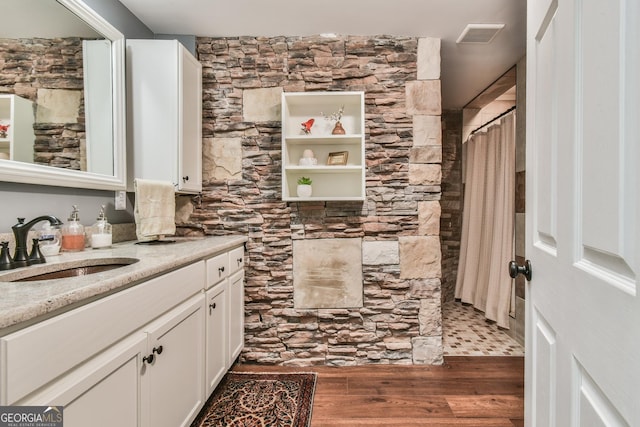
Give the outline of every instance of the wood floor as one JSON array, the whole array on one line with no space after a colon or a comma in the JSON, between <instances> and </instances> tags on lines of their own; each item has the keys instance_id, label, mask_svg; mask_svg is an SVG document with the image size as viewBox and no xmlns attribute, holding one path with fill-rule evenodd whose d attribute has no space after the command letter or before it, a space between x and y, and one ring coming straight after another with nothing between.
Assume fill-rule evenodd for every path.
<instances>
[{"instance_id":1,"label":"wood floor","mask_svg":"<svg viewBox=\"0 0 640 427\"><path fill-rule=\"evenodd\" d=\"M389 427L412 426L430 426L517 427L524 426L524 359L520 357L455 357L446 357L444 366L386 366L372 365L353 367L331 367L291 368L237 364L232 370L260 372L291 371L317 372L318 376L313 408L312 427L347 426L382 426Z\"/></svg>"}]
</instances>

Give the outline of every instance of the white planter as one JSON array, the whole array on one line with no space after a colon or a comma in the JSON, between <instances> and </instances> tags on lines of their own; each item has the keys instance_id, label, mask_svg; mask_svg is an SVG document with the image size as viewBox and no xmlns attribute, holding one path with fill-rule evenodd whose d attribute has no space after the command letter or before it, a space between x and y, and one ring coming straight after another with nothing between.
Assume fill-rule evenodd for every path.
<instances>
[{"instance_id":1,"label":"white planter","mask_svg":"<svg viewBox=\"0 0 640 427\"><path fill-rule=\"evenodd\" d=\"M312 187L311 185L301 184L297 185L297 195L302 198L305 197L310 197L312 194Z\"/></svg>"}]
</instances>

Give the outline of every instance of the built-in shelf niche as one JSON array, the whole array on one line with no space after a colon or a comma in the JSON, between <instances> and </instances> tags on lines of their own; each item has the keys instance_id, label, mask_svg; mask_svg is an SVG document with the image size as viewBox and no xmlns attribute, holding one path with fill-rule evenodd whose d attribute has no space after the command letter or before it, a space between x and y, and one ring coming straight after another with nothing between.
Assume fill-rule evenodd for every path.
<instances>
[{"instance_id":1,"label":"built-in shelf niche","mask_svg":"<svg viewBox=\"0 0 640 427\"><path fill-rule=\"evenodd\" d=\"M365 199L365 163L364 150L365 146L364 109L364 92L304 92L290 93L284 92L282 98L282 199L286 201L328 201L332 200L361 201ZM311 197L297 197L297 182L300 177L308 177L312 179L313 192ZM329 116L344 106L344 111L340 121L346 132L344 135L332 135L335 122L326 120L323 115ZM329 153L347 152L347 165L328 165ZM300 159L306 149L312 150L317 161L317 165L300 165ZM314 123L309 134L304 133L302 124L313 118Z\"/></svg>"}]
</instances>

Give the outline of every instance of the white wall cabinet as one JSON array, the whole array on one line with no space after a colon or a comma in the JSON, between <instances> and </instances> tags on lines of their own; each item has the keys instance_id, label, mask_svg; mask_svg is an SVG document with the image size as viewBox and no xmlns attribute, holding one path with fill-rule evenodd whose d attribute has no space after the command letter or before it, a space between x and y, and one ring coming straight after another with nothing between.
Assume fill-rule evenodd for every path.
<instances>
[{"instance_id":1,"label":"white wall cabinet","mask_svg":"<svg viewBox=\"0 0 640 427\"><path fill-rule=\"evenodd\" d=\"M282 97L282 199L286 201L341 200L365 201L365 155L364 92L283 92ZM345 108L340 121L345 131L343 135L332 134L335 121L328 121L322 116L337 112L341 107ZM297 180L302 177L312 178L312 195L308 197L299 197L297 193ZM316 165L299 164L305 150L312 150L317 161ZM329 161L330 153L346 153L346 164L337 164ZM311 119L315 119L309 134L304 132L301 125Z\"/></svg>"},{"instance_id":2,"label":"white wall cabinet","mask_svg":"<svg viewBox=\"0 0 640 427\"><path fill-rule=\"evenodd\" d=\"M244 248L240 246L204 261L197 262L0 338L0 405L65 405L65 427L99 426L163 427L189 426L243 347L244 341L243 319L239 320L239 312L244 316L244 296L236 294L243 286ZM229 356L229 339L233 343L234 357ZM228 311L229 303L243 305ZM105 401L114 411L105 410ZM233 273L230 285L228 274ZM232 322L231 311L236 316Z\"/></svg>"},{"instance_id":3,"label":"white wall cabinet","mask_svg":"<svg viewBox=\"0 0 640 427\"><path fill-rule=\"evenodd\" d=\"M29 100L20 97L16 95L0 95L0 125L10 125L5 136L0 138L0 159L6 159L19 161L33 163L34 159L34 147L35 137L33 127L34 120L33 103Z\"/></svg>"},{"instance_id":4,"label":"white wall cabinet","mask_svg":"<svg viewBox=\"0 0 640 427\"><path fill-rule=\"evenodd\" d=\"M176 40L127 40L126 54L127 64L127 110L128 146L127 155L128 189L133 191L133 179L140 178L172 182L178 193L199 193L202 188L202 139L201 135L202 107L201 94L202 88L201 63Z\"/></svg>"}]
</instances>

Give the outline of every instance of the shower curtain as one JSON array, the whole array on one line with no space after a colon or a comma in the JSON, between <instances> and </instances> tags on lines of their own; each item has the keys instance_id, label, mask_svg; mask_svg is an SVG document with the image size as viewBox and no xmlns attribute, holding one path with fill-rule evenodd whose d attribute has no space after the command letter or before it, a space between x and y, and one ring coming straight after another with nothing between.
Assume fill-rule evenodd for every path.
<instances>
[{"instance_id":1,"label":"shower curtain","mask_svg":"<svg viewBox=\"0 0 640 427\"><path fill-rule=\"evenodd\" d=\"M513 259L514 248L515 148L515 111L506 115L496 124L491 125L487 130L473 134L466 142L464 205L460 257L455 293L455 298L472 305L485 313L486 318L495 321L499 327L508 328L512 280L508 273L508 262Z\"/></svg>"}]
</instances>

